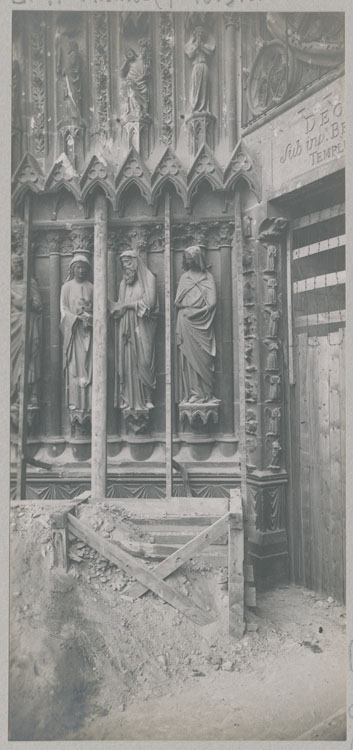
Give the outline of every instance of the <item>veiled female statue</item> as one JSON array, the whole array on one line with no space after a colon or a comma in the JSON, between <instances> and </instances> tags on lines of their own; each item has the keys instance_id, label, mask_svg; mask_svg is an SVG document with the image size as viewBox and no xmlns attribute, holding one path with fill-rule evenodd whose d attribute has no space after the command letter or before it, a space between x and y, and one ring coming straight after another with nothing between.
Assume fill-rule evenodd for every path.
<instances>
[{"instance_id":1,"label":"veiled female statue","mask_svg":"<svg viewBox=\"0 0 353 750\"><path fill-rule=\"evenodd\" d=\"M123 270L123 278L120 284L118 302L110 302L110 311L116 319L115 350L115 367L116 371L115 396L115 406L123 410L125 416L133 412L147 411L153 409L152 392L156 386L155 373L155 336L158 314L158 302L155 276L147 267L139 255L132 251L127 251L122 253L120 257Z\"/></svg>"},{"instance_id":2,"label":"veiled female statue","mask_svg":"<svg viewBox=\"0 0 353 750\"><path fill-rule=\"evenodd\" d=\"M214 280L212 275L207 269L203 252L199 246L191 246L184 251L183 266L185 270L179 281L175 302L177 310L176 336L178 363L178 373L179 401L192 403L212 401L214 395L214 378L216 347L216 343L213 323L216 309L216 289Z\"/></svg>"},{"instance_id":3,"label":"veiled female statue","mask_svg":"<svg viewBox=\"0 0 353 750\"><path fill-rule=\"evenodd\" d=\"M85 255L76 252L71 262L68 279L63 285L61 292L61 321L60 326L64 339L63 345L66 394L66 403L70 411L71 425L77 424L82 427L83 423L91 416L92 390L92 336L93 314L93 285L87 278L90 267L89 261Z\"/></svg>"}]
</instances>

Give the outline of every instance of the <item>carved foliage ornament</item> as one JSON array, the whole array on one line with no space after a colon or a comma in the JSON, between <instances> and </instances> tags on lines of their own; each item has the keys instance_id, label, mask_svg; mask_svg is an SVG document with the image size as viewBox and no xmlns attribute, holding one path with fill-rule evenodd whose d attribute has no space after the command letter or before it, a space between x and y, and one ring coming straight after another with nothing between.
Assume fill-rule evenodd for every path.
<instances>
[{"instance_id":1,"label":"carved foliage ornament","mask_svg":"<svg viewBox=\"0 0 353 750\"><path fill-rule=\"evenodd\" d=\"M160 40L160 59L162 90L162 127L161 140L166 144L171 145L173 140L173 57L174 33L171 14L167 13L161 13Z\"/></svg>"},{"instance_id":2,"label":"carved foliage ornament","mask_svg":"<svg viewBox=\"0 0 353 750\"><path fill-rule=\"evenodd\" d=\"M34 141L35 153L41 156L45 154L46 139L45 134L45 48L44 32L45 23L41 21L39 17L34 17L34 22L31 39L32 55L32 97L33 107L32 130Z\"/></svg>"},{"instance_id":3,"label":"carved foliage ornament","mask_svg":"<svg viewBox=\"0 0 353 750\"><path fill-rule=\"evenodd\" d=\"M103 12L98 12L94 14L94 40L95 46L94 65L97 105L96 109L98 129L99 134L105 138L107 137L109 128L109 100L108 95L109 73L108 48L108 31L106 14Z\"/></svg>"}]
</instances>

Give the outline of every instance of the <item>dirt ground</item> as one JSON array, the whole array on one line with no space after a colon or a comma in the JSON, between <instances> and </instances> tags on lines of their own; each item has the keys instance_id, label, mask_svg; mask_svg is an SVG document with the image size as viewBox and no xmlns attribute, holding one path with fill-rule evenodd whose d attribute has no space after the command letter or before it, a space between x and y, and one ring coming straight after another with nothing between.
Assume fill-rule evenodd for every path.
<instances>
[{"instance_id":1,"label":"dirt ground","mask_svg":"<svg viewBox=\"0 0 353 750\"><path fill-rule=\"evenodd\" d=\"M227 631L227 571L194 560L167 579L202 606L216 611L217 617L213 623L202 628L150 593L132 603L123 597L128 579L117 567L104 561L89 547L77 541L69 545L73 557L68 574L53 569L48 504L29 503L11 508L10 691L9 729L11 740L238 740L345 739L345 685L346 663L345 610L340 604L297 586L282 586L270 592L259 594L256 613L247 613L247 633L239 642L229 637ZM108 538L113 538L118 518L106 507L82 506L79 517ZM63 508L52 502L50 511Z\"/></svg>"}]
</instances>

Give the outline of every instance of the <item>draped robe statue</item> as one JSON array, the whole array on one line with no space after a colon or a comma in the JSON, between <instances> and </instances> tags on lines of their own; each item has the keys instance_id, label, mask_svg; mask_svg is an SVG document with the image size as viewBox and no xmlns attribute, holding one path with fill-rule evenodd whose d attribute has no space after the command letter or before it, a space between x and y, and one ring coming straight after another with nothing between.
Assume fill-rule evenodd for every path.
<instances>
[{"instance_id":1,"label":"draped robe statue","mask_svg":"<svg viewBox=\"0 0 353 750\"><path fill-rule=\"evenodd\" d=\"M149 101L148 86L148 76L146 72L146 66L141 54L137 54L134 49L130 48L126 54L126 59L121 69L121 74L124 81L124 91L126 98L124 116L132 118L138 118L147 114Z\"/></svg>"},{"instance_id":2,"label":"draped robe statue","mask_svg":"<svg viewBox=\"0 0 353 750\"><path fill-rule=\"evenodd\" d=\"M137 419L142 416L140 412L148 412L153 409L152 392L156 386L155 373L155 336L158 313L158 302L155 276L146 266L140 257L132 251L126 251L120 255L123 268L123 278L120 284L118 302L110 302L110 312L114 315L116 323L115 340L115 361L116 375L114 405L122 410L125 418L132 417Z\"/></svg>"},{"instance_id":3,"label":"draped robe statue","mask_svg":"<svg viewBox=\"0 0 353 750\"><path fill-rule=\"evenodd\" d=\"M23 362L22 331L24 320L25 282L23 278L23 259L21 255L13 256L12 263L11 300L11 405L11 415L14 426L18 426L18 403L21 373ZM42 305L37 282L32 278L30 284L29 317L29 339L28 343L29 361L27 381L28 393L28 406L33 409L38 407L38 398L37 387L40 376L40 350Z\"/></svg>"},{"instance_id":4,"label":"draped robe statue","mask_svg":"<svg viewBox=\"0 0 353 750\"><path fill-rule=\"evenodd\" d=\"M176 334L178 370L179 400L183 403L210 402L214 397L214 377L216 345L213 323L216 309L216 291L215 284L212 274L207 270L203 253L199 246L191 246L184 251L183 266L185 270L179 281L175 302L178 311L176 327Z\"/></svg>"},{"instance_id":5,"label":"draped robe statue","mask_svg":"<svg viewBox=\"0 0 353 750\"><path fill-rule=\"evenodd\" d=\"M189 113L209 111L209 77L207 59L213 52L215 48L215 43L208 40L208 35L206 31L203 27L197 27L194 31L190 39L185 46L185 53L193 61L193 66L191 80L191 86L189 98Z\"/></svg>"},{"instance_id":6,"label":"draped robe statue","mask_svg":"<svg viewBox=\"0 0 353 750\"><path fill-rule=\"evenodd\" d=\"M93 305L93 284L86 279L90 263L83 254L76 254L70 264L70 271L68 280L64 283L61 292L61 319L60 328L63 335L64 365L66 393L66 403L70 411L70 419L72 426L76 423L81 427L91 416L92 392L92 345Z\"/></svg>"}]
</instances>

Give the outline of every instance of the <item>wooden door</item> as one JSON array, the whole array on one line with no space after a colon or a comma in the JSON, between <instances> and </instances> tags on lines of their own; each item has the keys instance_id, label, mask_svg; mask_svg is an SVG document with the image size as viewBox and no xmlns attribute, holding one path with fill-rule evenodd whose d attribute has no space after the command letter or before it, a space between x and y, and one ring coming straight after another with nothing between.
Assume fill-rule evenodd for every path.
<instances>
[{"instance_id":1,"label":"wooden door","mask_svg":"<svg viewBox=\"0 0 353 750\"><path fill-rule=\"evenodd\" d=\"M344 205L338 205L295 219L292 223L289 243L288 262L290 274L289 291L293 297L291 306L293 347L290 361L290 447L289 536L293 581L343 601L345 586L345 317L345 248Z\"/></svg>"}]
</instances>

